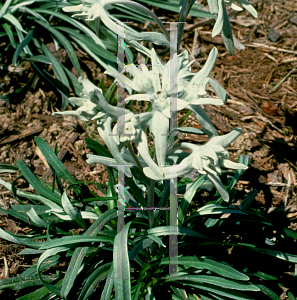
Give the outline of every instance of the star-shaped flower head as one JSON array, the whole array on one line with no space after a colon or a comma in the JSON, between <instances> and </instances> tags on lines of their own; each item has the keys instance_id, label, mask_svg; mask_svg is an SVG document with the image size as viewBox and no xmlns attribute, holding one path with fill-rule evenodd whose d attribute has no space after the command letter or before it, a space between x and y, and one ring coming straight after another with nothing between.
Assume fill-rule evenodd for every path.
<instances>
[{"instance_id":1,"label":"star-shaped flower head","mask_svg":"<svg viewBox=\"0 0 297 300\"><path fill-rule=\"evenodd\" d=\"M180 102L179 107L183 106L192 110L193 110L193 105L205 105L209 104L214 105L223 105L227 100L227 94L223 88L214 80L209 77L211 72L213 68L218 55L218 51L215 46L211 51L207 60L205 64L201 70L196 73L192 73L192 75L185 85L184 85L182 90L179 94L178 102ZM209 83L212 86L217 94L218 94L219 98L205 97L207 95L206 88Z\"/></svg>"},{"instance_id":2,"label":"star-shaped flower head","mask_svg":"<svg viewBox=\"0 0 297 300\"><path fill-rule=\"evenodd\" d=\"M74 116L83 121L89 121L99 113L100 113L101 109L99 105L98 101L95 101L96 96L95 95L95 91L102 95L102 90L96 86L87 79L80 77L78 80L83 86L81 97L71 97L67 100L74 106L78 106L78 109L70 111L56 112L52 115L69 115Z\"/></svg>"},{"instance_id":3,"label":"star-shaped flower head","mask_svg":"<svg viewBox=\"0 0 297 300\"><path fill-rule=\"evenodd\" d=\"M182 160L178 166L178 176L182 176L196 170L201 174L206 174L208 178L214 185L224 200L229 202L229 195L222 183L219 176L221 172L221 168L240 169L244 170L248 168L243 164L239 163L235 163L229 160L229 154L226 147L238 137L241 133L241 129L238 128L225 135L211 138L207 143L202 146L195 145L190 143L186 143L176 144L174 147L173 152L178 148L185 148L189 149L193 152ZM171 172L171 166L160 168L166 179L175 178L177 175ZM156 180L162 180L164 178L158 177L148 168L144 168L144 173L150 178Z\"/></svg>"}]
</instances>

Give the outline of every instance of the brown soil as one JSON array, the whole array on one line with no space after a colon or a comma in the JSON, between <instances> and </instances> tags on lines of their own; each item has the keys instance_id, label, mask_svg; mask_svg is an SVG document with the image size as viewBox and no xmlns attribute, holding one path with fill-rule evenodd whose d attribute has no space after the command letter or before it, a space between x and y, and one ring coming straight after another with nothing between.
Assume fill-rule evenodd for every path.
<instances>
[{"instance_id":1,"label":"brown soil","mask_svg":"<svg viewBox=\"0 0 297 300\"><path fill-rule=\"evenodd\" d=\"M249 155L250 165L236 187L243 195L255 188L259 191L254 206L272 213L278 211L289 220L291 229L297 230L296 164L297 128L297 14L291 13L297 10L297 3L293 0L280 1L250 0L260 15L256 20L246 12L232 13L231 23L234 35L246 50L236 50L234 56L228 55L220 37L211 38L212 23L205 24L198 19L189 18L189 22L185 27L185 37L181 46L196 57L197 65L205 63L208 54L214 45L219 49L219 55L212 76L228 91L229 99L226 105L204 107L220 134L224 134L236 127L242 127L243 133L229 148L232 159L236 161L239 155ZM57 143L59 152L64 152L63 162L70 172L78 180L105 182L108 180L105 167L100 165L89 165L85 164L86 154L91 151L86 148L84 140L87 135L92 136L90 130L95 132L95 126L91 124L89 129L84 124L73 117L60 117L52 116L60 96L50 91L47 85L38 80L24 98L15 100L14 104L0 103L0 163L15 164L15 159L22 159L35 174L45 179L50 175L43 158L34 141L34 136L41 136L53 149ZM14 277L24 266L23 258L16 256L20 249L15 245L1 241L0 252L0 278ZM0 90L3 95L23 85L32 71L30 63L25 63L22 73L0 71L0 83L7 84ZM78 51L84 75L97 84L104 73L95 63L84 54ZM31 228L24 228L15 220L2 216L0 220L1 227L15 233L26 234ZM0 187L1 205L5 207L16 202L4 188ZM193 140L198 143L206 142L206 136L181 135L180 140ZM56 52L50 43L48 46L59 60L65 62L68 58L64 50ZM269 28L272 28L281 35L275 43L270 40ZM17 176L1 174L2 179L11 181ZM190 116L185 124L196 125L194 118ZM26 191L31 188L20 181ZM109 87L111 80L106 78L105 84ZM180 111L179 117L186 114ZM101 193L91 186L96 193ZM199 69L194 65L194 71Z\"/></svg>"}]
</instances>

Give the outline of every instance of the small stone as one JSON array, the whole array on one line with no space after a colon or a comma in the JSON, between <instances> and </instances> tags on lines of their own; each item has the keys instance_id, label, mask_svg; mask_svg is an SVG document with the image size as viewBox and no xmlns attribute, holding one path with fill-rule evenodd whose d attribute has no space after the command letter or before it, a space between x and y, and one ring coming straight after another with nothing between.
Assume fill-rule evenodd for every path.
<instances>
[{"instance_id":1,"label":"small stone","mask_svg":"<svg viewBox=\"0 0 297 300\"><path fill-rule=\"evenodd\" d=\"M295 15L296 16L293 16L288 20L295 25L297 25L297 16Z\"/></svg>"},{"instance_id":2,"label":"small stone","mask_svg":"<svg viewBox=\"0 0 297 300\"><path fill-rule=\"evenodd\" d=\"M275 28L269 28L268 33L268 39L273 42L275 43L276 42L281 38L281 36L278 32L273 29Z\"/></svg>"}]
</instances>

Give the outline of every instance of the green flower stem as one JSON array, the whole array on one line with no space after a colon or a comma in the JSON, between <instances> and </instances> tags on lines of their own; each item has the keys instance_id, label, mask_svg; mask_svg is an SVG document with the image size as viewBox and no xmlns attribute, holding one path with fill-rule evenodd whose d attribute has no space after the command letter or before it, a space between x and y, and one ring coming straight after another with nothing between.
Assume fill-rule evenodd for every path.
<instances>
[{"instance_id":1,"label":"green flower stem","mask_svg":"<svg viewBox=\"0 0 297 300\"><path fill-rule=\"evenodd\" d=\"M132 147L131 143L128 143L128 146L127 144L129 152L133 158L135 162L143 174L144 174L143 172L143 168L134 152Z\"/></svg>"},{"instance_id":2,"label":"green flower stem","mask_svg":"<svg viewBox=\"0 0 297 300\"><path fill-rule=\"evenodd\" d=\"M150 180L150 185L149 185L147 194L148 196L148 207L154 207L154 192L155 182L154 180ZM154 222L154 210L149 210L148 212L149 222L150 228L153 228Z\"/></svg>"}]
</instances>

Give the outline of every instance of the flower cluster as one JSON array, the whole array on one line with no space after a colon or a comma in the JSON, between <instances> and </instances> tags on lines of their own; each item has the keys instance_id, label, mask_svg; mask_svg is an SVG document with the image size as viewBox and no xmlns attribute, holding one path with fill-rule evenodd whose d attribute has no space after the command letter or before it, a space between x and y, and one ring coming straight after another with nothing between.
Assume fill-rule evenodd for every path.
<instances>
[{"instance_id":1,"label":"flower cluster","mask_svg":"<svg viewBox=\"0 0 297 300\"><path fill-rule=\"evenodd\" d=\"M181 157L185 157L177 166L178 176L182 176L196 170L201 174L206 174L208 178L218 190L224 200L228 201L229 197L219 177L222 167L234 169L246 169L245 165L231 162L226 147L240 134L240 130L236 129L226 135L219 136L205 113L200 106L209 104L216 105L222 105L227 101L227 95L223 88L214 80L209 77L215 62L218 53L217 49L213 48L203 68L198 73L192 73L187 50L176 56L166 64L162 64L154 49L148 51L151 61L151 67L144 65L125 65L125 70L129 75L129 77L112 69L108 69L105 73L118 79L119 84L129 89L132 93L124 100L128 102L133 100L140 101L149 101L153 107L150 112L136 114L126 109L120 109L109 104L104 97L101 90L86 79L79 79L83 86L83 92L80 98L69 98L71 103L80 107L76 110L56 113L56 114L73 115L84 121L97 120L99 134L105 142L114 157L116 164L123 164L127 166L125 175L132 176L130 166L137 166L148 177L154 180L164 180L172 178L172 172L167 160L169 154L175 153ZM187 109L194 112L204 132L209 136L210 140L204 146L199 146L189 143L175 144L170 151L168 141L170 114L182 109ZM177 96L174 100L176 105L172 105L170 70L174 63L176 67L176 85ZM149 153L147 136L145 132L148 127L154 139L155 149L155 161ZM212 86L217 93L219 97L215 98L209 96L206 91L208 83ZM91 155L89 162L102 162L107 161L100 157ZM135 155L132 150L131 143L135 145L141 157ZM186 151L179 152L183 147L192 151L188 156ZM127 146L130 152L123 151Z\"/></svg>"}]
</instances>

